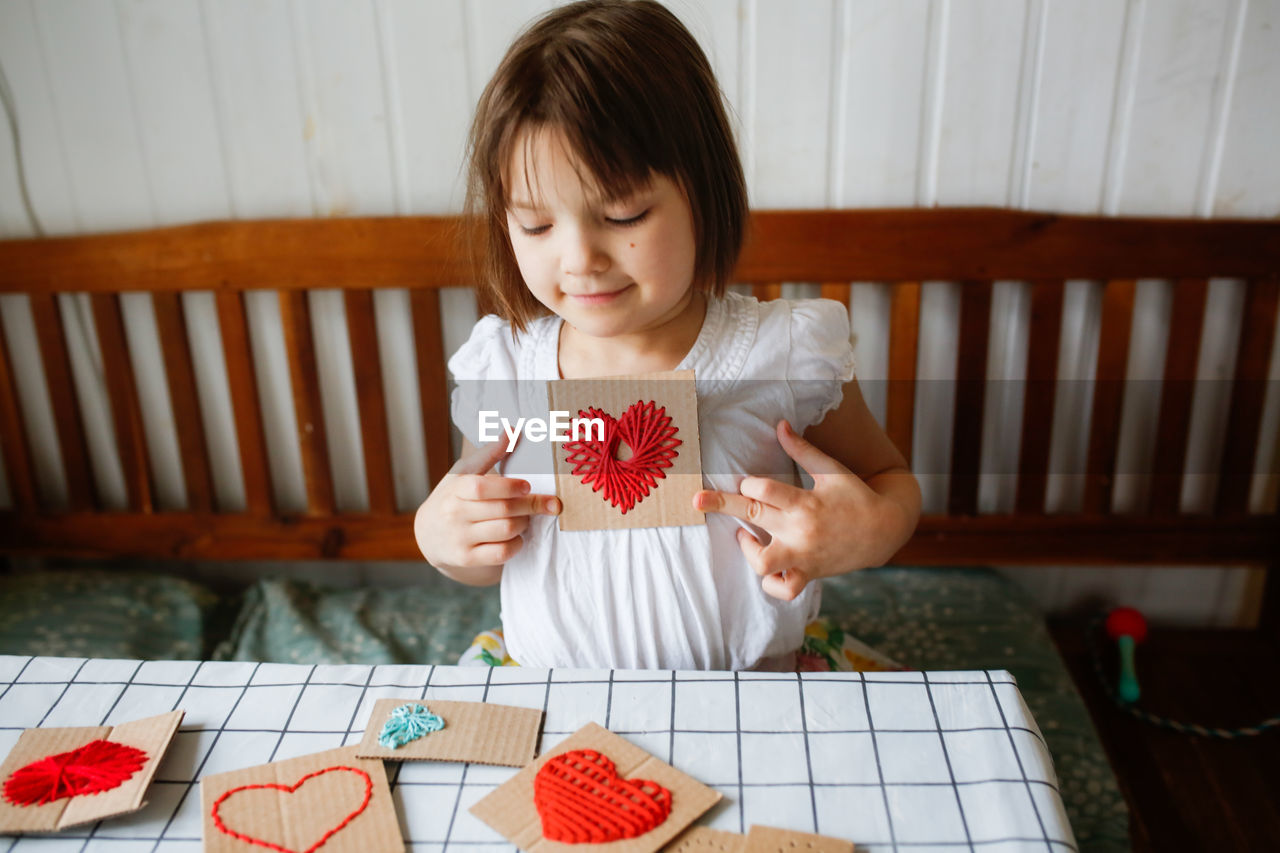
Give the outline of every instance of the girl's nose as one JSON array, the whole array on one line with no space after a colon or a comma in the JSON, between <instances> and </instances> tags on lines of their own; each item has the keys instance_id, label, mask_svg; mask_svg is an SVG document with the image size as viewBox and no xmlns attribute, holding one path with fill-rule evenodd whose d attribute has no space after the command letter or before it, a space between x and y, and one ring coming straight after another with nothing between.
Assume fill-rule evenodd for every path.
<instances>
[{"instance_id":1,"label":"girl's nose","mask_svg":"<svg viewBox=\"0 0 1280 853\"><path fill-rule=\"evenodd\" d=\"M561 269L564 274L575 276L587 276L596 275L607 270L609 266L609 257L597 237L588 229L580 229L569 232L566 228L564 243L561 250Z\"/></svg>"}]
</instances>

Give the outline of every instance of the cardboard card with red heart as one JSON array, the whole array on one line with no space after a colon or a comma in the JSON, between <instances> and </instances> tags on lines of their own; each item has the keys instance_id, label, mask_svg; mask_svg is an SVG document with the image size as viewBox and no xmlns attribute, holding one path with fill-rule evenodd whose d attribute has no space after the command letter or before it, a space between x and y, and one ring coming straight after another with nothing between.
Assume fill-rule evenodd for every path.
<instances>
[{"instance_id":1,"label":"cardboard card with red heart","mask_svg":"<svg viewBox=\"0 0 1280 853\"><path fill-rule=\"evenodd\" d=\"M702 486L702 478L697 401L693 370L547 382L550 412L568 412L568 419L600 420L605 432L581 430L576 441L551 442L557 493L563 505L558 521L561 531L697 525L706 523L704 514L693 508L692 497Z\"/></svg>"},{"instance_id":2,"label":"cardboard card with red heart","mask_svg":"<svg viewBox=\"0 0 1280 853\"><path fill-rule=\"evenodd\" d=\"M248 853L265 850L311 853L321 848L326 853L379 853L403 850L404 844L382 761L357 758L357 747L346 747L208 776L200 780L203 817L203 848L206 853Z\"/></svg>"},{"instance_id":3,"label":"cardboard card with red heart","mask_svg":"<svg viewBox=\"0 0 1280 853\"><path fill-rule=\"evenodd\" d=\"M597 724L589 723L472 806L470 812L514 843L519 849L533 853L584 853L605 849L619 853L652 853L663 847L722 798L720 794Z\"/></svg>"},{"instance_id":4,"label":"cardboard card with red heart","mask_svg":"<svg viewBox=\"0 0 1280 853\"><path fill-rule=\"evenodd\" d=\"M144 807L146 791L185 713L179 710L114 726L26 729L0 767L0 833L48 832L134 812Z\"/></svg>"}]
</instances>

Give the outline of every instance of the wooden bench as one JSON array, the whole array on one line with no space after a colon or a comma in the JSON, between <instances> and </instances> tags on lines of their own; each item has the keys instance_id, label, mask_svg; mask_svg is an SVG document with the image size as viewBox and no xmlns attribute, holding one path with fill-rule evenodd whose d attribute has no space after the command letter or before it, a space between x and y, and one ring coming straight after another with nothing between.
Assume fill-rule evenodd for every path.
<instances>
[{"instance_id":1,"label":"wooden bench","mask_svg":"<svg viewBox=\"0 0 1280 853\"><path fill-rule=\"evenodd\" d=\"M1280 277L1280 222L1079 217L987 209L756 212L736 278L763 299L779 295L782 281L818 283L823 296L848 301L851 282L886 282L892 289L886 429L904 453L911 449L922 282L962 282L954 425L946 512L928 515L895 561L910 564L1032 564L1275 565L1280 542L1276 515L1249 513L1248 500L1257 449L1276 436L1260 436ZM441 318L441 289L471 282L462 224L457 218L405 217L210 223L116 234L0 242L0 293L28 295L67 479L68 507L42 506L8 348L0 339L0 433L14 507L0 514L0 545L7 553L218 559L416 559L410 513L396 507L372 294L377 288L409 288L427 466L432 484L450 465L450 428ZM992 284L1006 279L1031 283L1030 343L1014 512L979 514L978 482ZM1151 505L1145 513L1112 513L1111 499L1136 282L1143 278L1175 279L1170 348L1155 440ZM1065 282L1076 278L1105 282L1097 363L1082 512L1046 513L1045 496ZM1214 510L1204 515L1178 511L1199 343L1209 277L1245 278L1247 293ZM341 288L353 354L369 511L336 511L307 292ZM306 511L286 514L274 507L244 297L255 288L278 291L306 488ZM181 512L157 511L136 383L126 345L119 294L130 290L151 293L177 429L189 507ZM215 293L246 498L243 512L217 508L180 295L191 290ZM127 510L105 511L97 497L56 294L89 293L128 497ZM1273 629L1280 618L1280 597L1270 585L1262 621Z\"/></svg>"}]
</instances>

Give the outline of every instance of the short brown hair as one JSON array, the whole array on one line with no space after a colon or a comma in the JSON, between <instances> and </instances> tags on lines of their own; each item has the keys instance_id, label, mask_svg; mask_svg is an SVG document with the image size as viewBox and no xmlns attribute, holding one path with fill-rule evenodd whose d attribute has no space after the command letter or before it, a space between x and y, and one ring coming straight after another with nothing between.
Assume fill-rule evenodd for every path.
<instances>
[{"instance_id":1,"label":"short brown hair","mask_svg":"<svg viewBox=\"0 0 1280 853\"><path fill-rule=\"evenodd\" d=\"M648 184L654 172L672 179L685 193L691 207L696 248L694 284L713 294L723 293L741 250L747 219L746 186L736 146L712 67L694 38L671 12L653 0L588 0L560 7L541 17L515 39L479 100L468 143L469 173L466 211L482 223L480 302L523 331L527 322L547 311L526 288L512 252L506 217L509 194L506 173L522 131L549 127L560 131L595 183L609 199L622 198Z\"/></svg>"}]
</instances>

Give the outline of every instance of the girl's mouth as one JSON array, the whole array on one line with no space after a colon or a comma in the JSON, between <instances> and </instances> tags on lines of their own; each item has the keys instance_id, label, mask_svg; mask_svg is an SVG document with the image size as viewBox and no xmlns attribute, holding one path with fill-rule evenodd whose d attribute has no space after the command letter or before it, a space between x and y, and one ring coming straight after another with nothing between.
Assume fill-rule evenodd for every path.
<instances>
[{"instance_id":1,"label":"girl's mouth","mask_svg":"<svg viewBox=\"0 0 1280 853\"><path fill-rule=\"evenodd\" d=\"M580 294L569 294L576 304L588 306L600 306L608 304L615 300L625 292L630 289L631 285L627 286L615 291L604 293Z\"/></svg>"}]
</instances>

